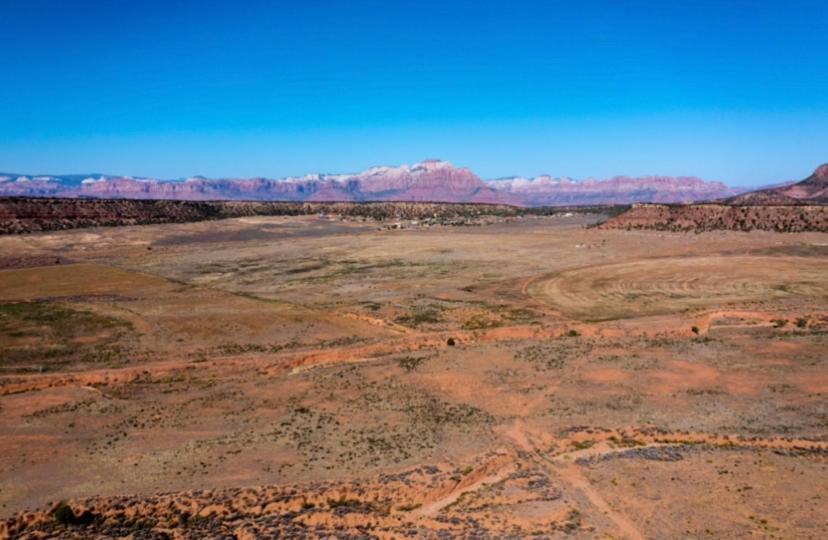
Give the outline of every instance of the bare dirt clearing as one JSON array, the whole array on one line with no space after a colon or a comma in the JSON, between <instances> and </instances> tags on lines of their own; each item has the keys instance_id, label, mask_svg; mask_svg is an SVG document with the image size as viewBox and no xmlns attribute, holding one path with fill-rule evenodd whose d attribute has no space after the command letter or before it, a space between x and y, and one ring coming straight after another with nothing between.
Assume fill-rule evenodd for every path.
<instances>
[{"instance_id":1,"label":"bare dirt clearing","mask_svg":"<svg viewBox=\"0 0 828 540\"><path fill-rule=\"evenodd\" d=\"M828 530L824 494L828 486L828 284L827 235L719 232L691 234L583 229L593 216L531 218L482 227L388 230L305 216L73 231L0 238L0 252L14 255L14 268L0 272L0 517L0 536L182 538L258 536L632 538L822 538ZM69 500L73 513L51 512L60 500Z\"/></svg>"},{"instance_id":2,"label":"bare dirt clearing","mask_svg":"<svg viewBox=\"0 0 828 540\"><path fill-rule=\"evenodd\" d=\"M653 259L610 265L588 267L569 271L532 283L529 289L530 294L557 307L572 316L589 320L603 320L673 313L712 306L742 305L763 301L779 301L792 296L817 299L828 298L828 260L822 258L731 257L718 256Z\"/></svg>"}]
</instances>

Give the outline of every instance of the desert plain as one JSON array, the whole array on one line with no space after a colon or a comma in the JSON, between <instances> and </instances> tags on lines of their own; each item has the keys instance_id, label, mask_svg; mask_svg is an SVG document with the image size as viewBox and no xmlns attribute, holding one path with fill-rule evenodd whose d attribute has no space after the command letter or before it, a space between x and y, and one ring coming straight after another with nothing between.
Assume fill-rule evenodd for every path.
<instances>
[{"instance_id":1,"label":"desert plain","mask_svg":"<svg viewBox=\"0 0 828 540\"><path fill-rule=\"evenodd\" d=\"M255 217L196 223L101 228L0 237L0 536L90 538L474 537L479 538L826 538L828 527L828 234L718 231L699 233L609 230L593 226L601 215L571 213L505 219L470 227L406 225L401 230L329 216Z\"/></svg>"}]
</instances>

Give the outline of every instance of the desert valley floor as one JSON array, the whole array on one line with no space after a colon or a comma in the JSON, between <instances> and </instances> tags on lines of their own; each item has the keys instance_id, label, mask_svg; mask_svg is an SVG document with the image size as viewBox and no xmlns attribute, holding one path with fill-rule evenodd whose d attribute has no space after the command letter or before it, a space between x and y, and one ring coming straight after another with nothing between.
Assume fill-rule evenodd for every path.
<instances>
[{"instance_id":1,"label":"desert valley floor","mask_svg":"<svg viewBox=\"0 0 828 540\"><path fill-rule=\"evenodd\" d=\"M714 232L691 234L585 228L599 217L578 214L516 219L482 226L384 229L373 222L348 222L329 217L258 217L199 223L94 229L0 237L0 535L27 537L238 538L283 537L704 538L826 538L828 527L828 233Z\"/></svg>"}]
</instances>

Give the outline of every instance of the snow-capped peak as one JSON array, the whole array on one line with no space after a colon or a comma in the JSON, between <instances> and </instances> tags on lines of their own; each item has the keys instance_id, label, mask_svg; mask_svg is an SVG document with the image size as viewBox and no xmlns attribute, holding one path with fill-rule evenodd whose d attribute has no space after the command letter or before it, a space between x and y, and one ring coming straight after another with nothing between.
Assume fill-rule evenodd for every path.
<instances>
[{"instance_id":1,"label":"snow-capped peak","mask_svg":"<svg viewBox=\"0 0 828 540\"><path fill-rule=\"evenodd\" d=\"M442 160L436 159L427 159L415 165L412 169L414 171L421 170L432 171L450 168L455 168L450 162Z\"/></svg>"}]
</instances>

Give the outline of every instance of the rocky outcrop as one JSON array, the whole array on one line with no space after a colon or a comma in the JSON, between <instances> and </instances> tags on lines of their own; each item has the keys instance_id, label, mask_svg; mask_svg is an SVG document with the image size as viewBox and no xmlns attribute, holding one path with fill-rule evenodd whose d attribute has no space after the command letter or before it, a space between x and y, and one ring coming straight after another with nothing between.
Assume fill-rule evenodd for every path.
<instances>
[{"instance_id":1,"label":"rocky outcrop","mask_svg":"<svg viewBox=\"0 0 828 540\"><path fill-rule=\"evenodd\" d=\"M783 232L817 231L828 232L828 164L818 167L812 175L800 182L749 192L714 203L677 205L637 204L625 212L613 217L600 227L609 229L649 229L673 231L704 231L720 229L745 231L764 230Z\"/></svg>"},{"instance_id":2,"label":"rocky outcrop","mask_svg":"<svg viewBox=\"0 0 828 540\"><path fill-rule=\"evenodd\" d=\"M824 164L816 169L812 175L800 182L792 184L788 184L773 188L754 191L737 196L727 201L731 204L750 205L761 205L824 204L828 203L828 164Z\"/></svg>"}]
</instances>

